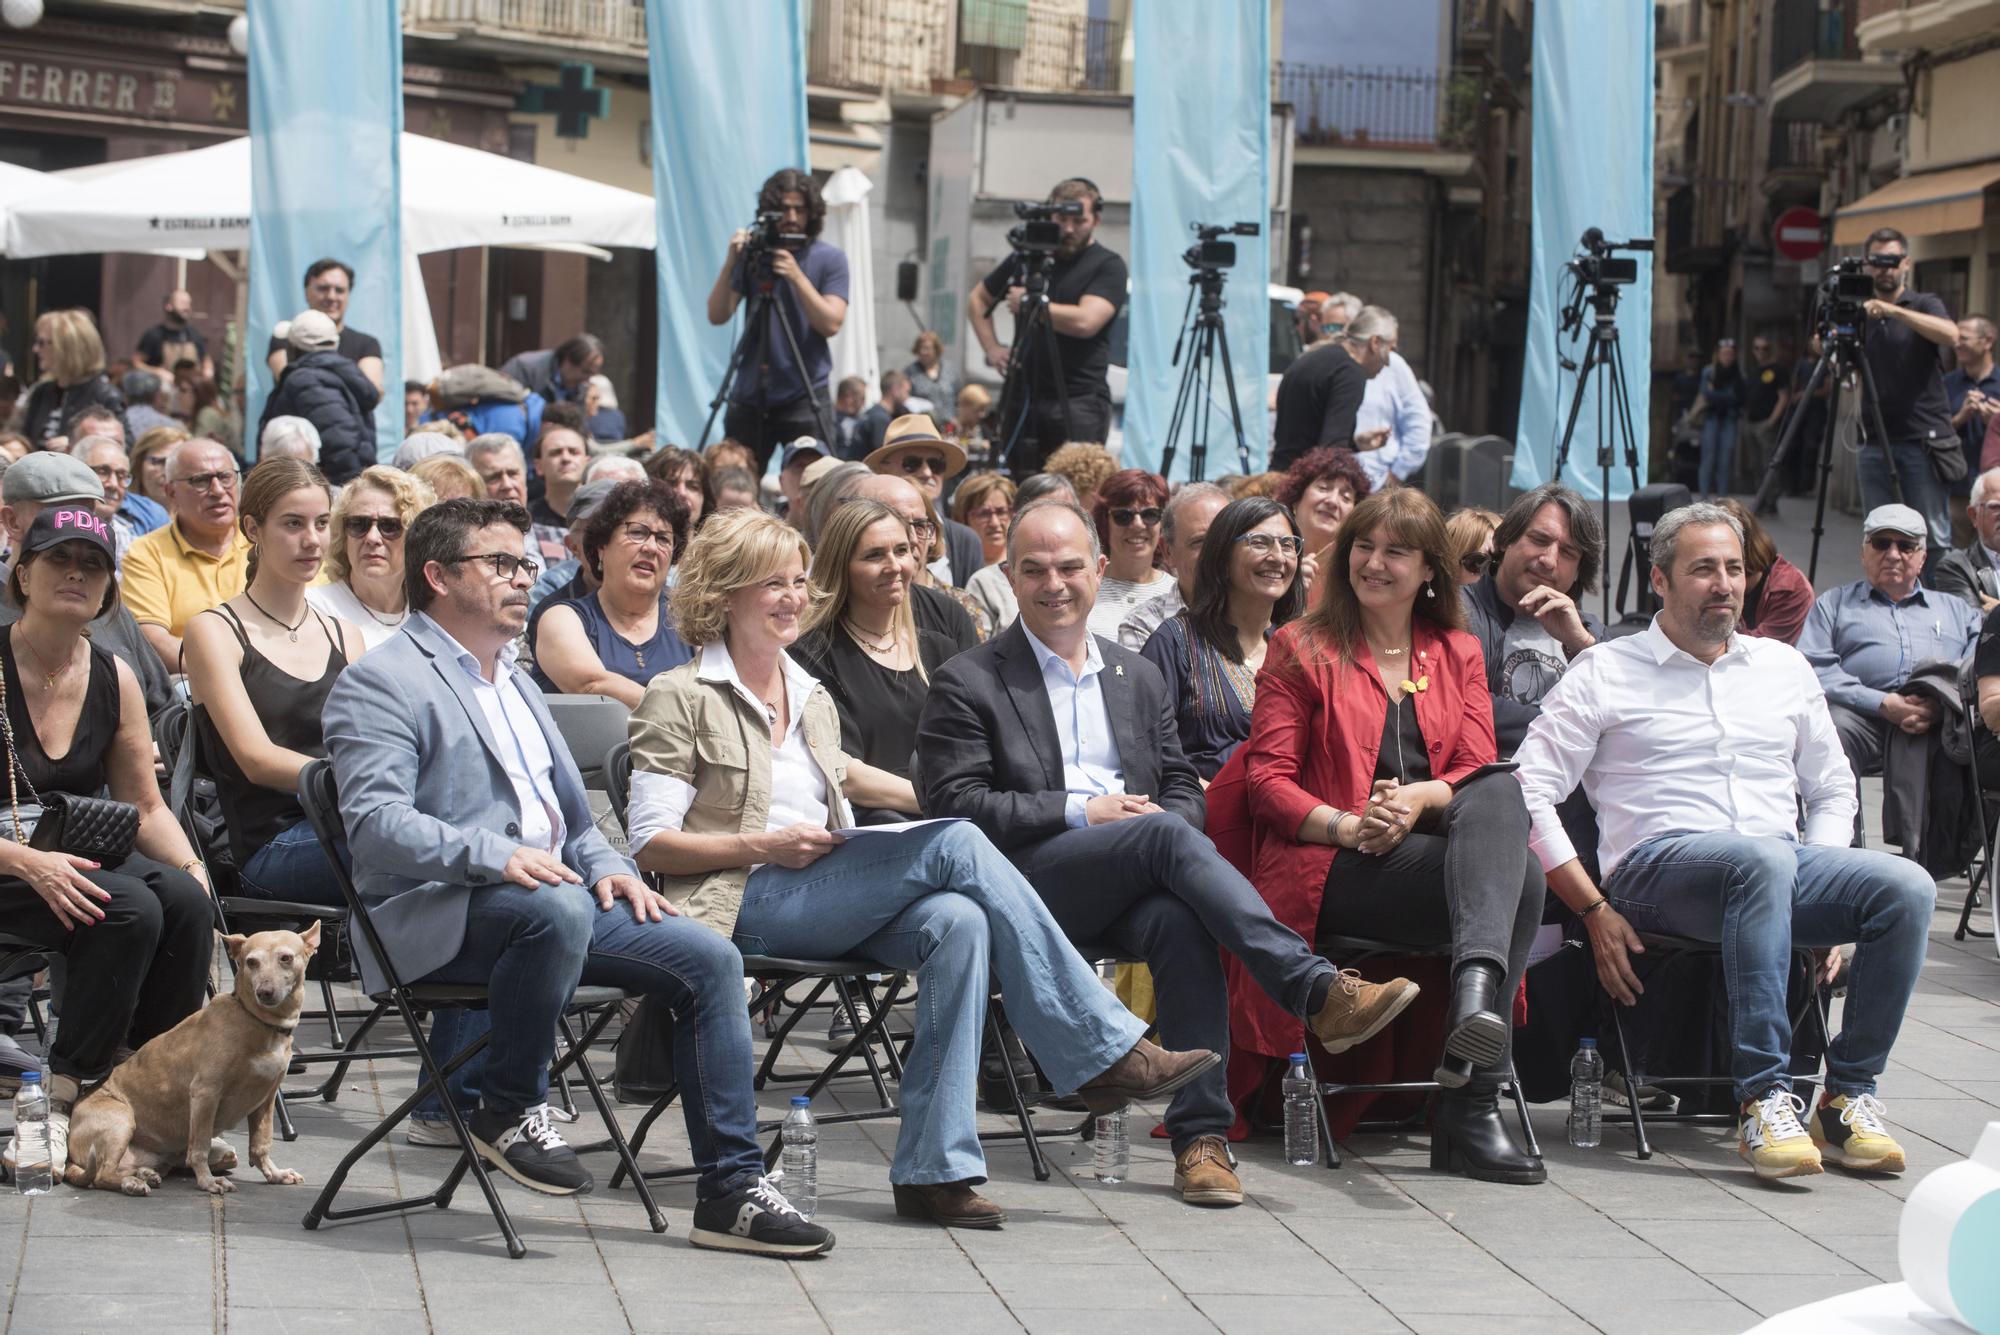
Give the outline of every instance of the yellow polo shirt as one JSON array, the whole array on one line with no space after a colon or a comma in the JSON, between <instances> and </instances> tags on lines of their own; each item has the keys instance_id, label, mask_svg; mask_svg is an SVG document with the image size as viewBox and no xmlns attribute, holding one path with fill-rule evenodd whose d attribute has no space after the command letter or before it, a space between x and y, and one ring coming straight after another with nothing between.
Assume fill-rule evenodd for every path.
<instances>
[{"instance_id":1,"label":"yellow polo shirt","mask_svg":"<svg viewBox=\"0 0 2000 1335\"><path fill-rule=\"evenodd\" d=\"M239 594L246 588L249 542L239 530L233 532L230 548L219 558L186 542L176 520L135 540L124 555L120 574L121 597L136 622L161 626L177 637L182 635L187 622L194 616Z\"/></svg>"}]
</instances>

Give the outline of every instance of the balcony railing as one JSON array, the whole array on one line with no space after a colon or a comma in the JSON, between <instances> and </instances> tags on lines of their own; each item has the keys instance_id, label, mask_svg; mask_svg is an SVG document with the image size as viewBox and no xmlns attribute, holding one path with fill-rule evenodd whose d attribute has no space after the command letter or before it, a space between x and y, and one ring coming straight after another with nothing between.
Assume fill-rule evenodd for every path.
<instances>
[{"instance_id":1,"label":"balcony railing","mask_svg":"<svg viewBox=\"0 0 2000 1335\"><path fill-rule=\"evenodd\" d=\"M930 91L934 80L950 77L951 69L944 37L950 0L810 0L806 7L808 81L814 85L862 90L910 89Z\"/></svg>"},{"instance_id":2,"label":"balcony railing","mask_svg":"<svg viewBox=\"0 0 2000 1335\"><path fill-rule=\"evenodd\" d=\"M1822 165L1820 146L1820 126L1818 122L1774 118L1771 122L1768 167L1769 171L1818 171Z\"/></svg>"},{"instance_id":3,"label":"balcony railing","mask_svg":"<svg viewBox=\"0 0 2000 1335\"><path fill-rule=\"evenodd\" d=\"M1702 19L1705 6L1698 0L1666 0L1655 10L1656 32L1656 50L1692 45L1702 41Z\"/></svg>"},{"instance_id":4,"label":"balcony railing","mask_svg":"<svg viewBox=\"0 0 2000 1335\"><path fill-rule=\"evenodd\" d=\"M1774 76L1807 60L1859 60L1860 52L1854 35L1858 0L1776 0L1772 13L1771 70Z\"/></svg>"},{"instance_id":5,"label":"balcony railing","mask_svg":"<svg viewBox=\"0 0 2000 1335\"><path fill-rule=\"evenodd\" d=\"M1471 88L1462 89L1446 72L1419 68L1323 66L1279 62L1273 67L1272 95L1294 107L1298 143L1306 145L1433 149L1462 147L1466 143L1472 117Z\"/></svg>"},{"instance_id":6,"label":"balcony railing","mask_svg":"<svg viewBox=\"0 0 2000 1335\"><path fill-rule=\"evenodd\" d=\"M1117 92L1125 27L1122 23L1078 14L1060 14L1031 9L1020 32L1019 47L959 43L956 65L960 73L978 83L1052 92L1087 91Z\"/></svg>"},{"instance_id":7,"label":"balcony railing","mask_svg":"<svg viewBox=\"0 0 2000 1335\"><path fill-rule=\"evenodd\" d=\"M644 0L402 0L405 29L440 27L456 29L481 28L500 30L514 36L643 50L646 42Z\"/></svg>"}]
</instances>

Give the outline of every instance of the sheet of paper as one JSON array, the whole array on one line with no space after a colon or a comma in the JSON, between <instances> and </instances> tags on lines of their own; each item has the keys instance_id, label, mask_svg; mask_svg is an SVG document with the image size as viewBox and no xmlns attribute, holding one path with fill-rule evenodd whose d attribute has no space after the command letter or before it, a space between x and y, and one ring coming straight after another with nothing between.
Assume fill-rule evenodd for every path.
<instances>
[{"instance_id":1,"label":"sheet of paper","mask_svg":"<svg viewBox=\"0 0 2000 1335\"><path fill-rule=\"evenodd\" d=\"M850 838L901 833L937 824L961 821L965 818L937 818L877 825L843 828L832 832L843 838Z\"/></svg>"}]
</instances>

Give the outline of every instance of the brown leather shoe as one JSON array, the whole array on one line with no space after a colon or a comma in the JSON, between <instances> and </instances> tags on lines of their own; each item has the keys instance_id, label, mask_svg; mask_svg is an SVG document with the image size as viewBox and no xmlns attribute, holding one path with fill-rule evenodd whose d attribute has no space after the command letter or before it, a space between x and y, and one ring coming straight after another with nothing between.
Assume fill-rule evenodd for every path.
<instances>
[{"instance_id":1,"label":"brown leather shoe","mask_svg":"<svg viewBox=\"0 0 2000 1335\"><path fill-rule=\"evenodd\" d=\"M998 1229L1006 1220L1005 1212L996 1204L978 1194L969 1181L935 1184L894 1184L893 1193L896 1213L899 1217L930 1221L946 1227L982 1229Z\"/></svg>"},{"instance_id":2,"label":"brown leather shoe","mask_svg":"<svg viewBox=\"0 0 2000 1335\"><path fill-rule=\"evenodd\" d=\"M1103 1116L1125 1107L1128 1103L1161 1099L1216 1068L1222 1060L1218 1054L1204 1048L1173 1053L1143 1039L1110 1067L1075 1091L1093 1115Z\"/></svg>"},{"instance_id":3,"label":"brown leather shoe","mask_svg":"<svg viewBox=\"0 0 2000 1335\"><path fill-rule=\"evenodd\" d=\"M1242 1204L1243 1194L1240 1182L1232 1167L1225 1139L1217 1134L1198 1137L1177 1157L1174 1185L1186 1203L1206 1207L1232 1207Z\"/></svg>"},{"instance_id":4,"label":"brown leather shoe","mask_svg":"<svg viewBox=\"0 0 2000 1335\"><path fill-rule=\"evenodd\" d=\"M1338 971L1324 1003L1309 1020L1312 1031L1329 1054L1339 1054L1377 1035L1405 1010L1420 992L1417 984L1400 977L1378 984L1365 981L1352 968Z\"/></svg>"}]
</instances>

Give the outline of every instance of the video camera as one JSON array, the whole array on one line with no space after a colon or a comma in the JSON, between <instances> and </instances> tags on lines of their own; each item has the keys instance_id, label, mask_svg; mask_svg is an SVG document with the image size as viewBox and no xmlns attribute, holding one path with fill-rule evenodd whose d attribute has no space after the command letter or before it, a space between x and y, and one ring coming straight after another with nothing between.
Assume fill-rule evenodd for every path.
<instances>
[{"instance_id":1,"label":"video camera","mask_svg":"<svg viewBox=\"0 0 2000 1335\"><path fill-rule=\"evenodd\" d=\"M1629 285L1638 281L1638 260L1634 257L1619 257L1614 254L1619 250L1650 253L1654 248L1653 238L1636 238L1623 242L1607 240L1600 228L1592 227L1585 230L1579 242L1579 252L1566 266L1584 286L1593 287Z\"/></svg>"},{"instance_id":2,"label":"video camera","mask_svg":"<svg viewBox=\"0 0 2000 1335\"><path fill-rule=\"evenodd\" d=\"M1079 200L1068 200L1055 203L1017 201L1013 206L1015 215L1024 221L1008 232L1007 239L1020 258L1053 256L1062 243L1061 226L1057 219L1063 216L1083 216L1085 204Z\"/></svg>"},{"instance_id":3,"label":"video camera","mask_svg":"<svg viewBox=\"0 0 2000 1335\"><path fill-rule=\"evenodd\" d=\"M1226 235L1257 236L1261 231L1260 223L1252 221L1242 221L1232 224L1215 224L1191 223L1189 228L1197 234L1198 241L1183 254L1184 263L1197 270L1219 269L1233 267L1237 258L1235 242L1218 239Z\"/></svg>"},{"instance_id":4,"label":"video camera","mask_svg":"<svg viewBox=\"0 0 2000 1335\"><path fill-rule=\"evenodd\" d=\"M783 214L776 211L758 212L748 231L749 237L744 250L752 254L780 249L797 250L804 247L810 239L803 233L782 232Z\"/></svg>"},{"instance_id":5,"label":"video camera","mask_svg":"<svg viewBox=\"0 0 2000 1335\"><path fill-rule=\"evenodd\" d=\"M1865 303L1876 296L1873 280L1867 270L1866 261L1858 257L1849 257L1836 262L1829 267L1818 285L1818 325L1823 336L1832 332L1851 332L1866 321Z\"/></svg>"}]
</instances>

